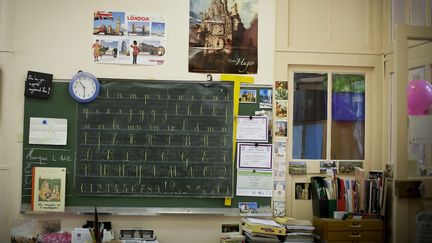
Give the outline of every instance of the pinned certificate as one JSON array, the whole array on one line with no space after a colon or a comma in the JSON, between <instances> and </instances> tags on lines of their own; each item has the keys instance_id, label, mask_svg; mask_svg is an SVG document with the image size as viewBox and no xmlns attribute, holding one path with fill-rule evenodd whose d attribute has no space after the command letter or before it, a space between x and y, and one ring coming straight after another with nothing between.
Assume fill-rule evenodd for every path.
<instances>
[{"instance_id":1,"label":"pinned certificate","mask_svg":"<svg viewBox=\"0 0 432 243\"><path fill-rule=\"evenodd\" d=\"M237 123L237 142L268 142L268 118L265 116L238 116Z\"/></svg>"},{"instance_id":2,"label":"pinned certificate","mask_svg":"<svg viewBox=\"0 0 432 243\"><path fill-rule=\"evenodd\" d=\"M30 117L29 140L29 144L35 144L56 145L66 145L67 141L67 119L52 118L48 118Z\"/></svg>"},{"instance_id":3,"label":"pinned certificate","mask_svg":"<svg viewBox=\"0 0 432 243\"><path fill-rule=\"evenodd\" d=\"M238 155L237 159L238 163L237 169L261 169L268 170L272 169L272 144L244 143L238 143L237 153Z\"/></svg>"}]
</instances>

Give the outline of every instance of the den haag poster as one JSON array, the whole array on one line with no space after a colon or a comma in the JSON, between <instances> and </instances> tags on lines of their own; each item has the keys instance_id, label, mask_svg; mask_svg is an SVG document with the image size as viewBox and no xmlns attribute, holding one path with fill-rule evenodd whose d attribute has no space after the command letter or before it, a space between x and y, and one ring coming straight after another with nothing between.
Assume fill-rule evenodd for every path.
<instances>
[{"instance_id":1,"label":"den haag poster","mask_svg":"<svg viewBox=\"0 0 432 243\"><path fill-rule=\"evenodd\" d=\"M64 212L65 208L65 194L66 186L65 188L66 178L66 168L56 167L33 167L32 172L32 205L33 211L61 212Z\"/></svg>"},{"instance_id":2,"label":"den haag poster","mask_svg":"<svg viewBox=\"0 0 432 243\"><path fill-rule=\"evenodd\" d=\"M153 14L139 14L122 12L106 11L94 11L93 38L93 42L92 47L94 63L115 64L160 65L165 64L166 42L166 22L164 16Z\"/></svg>"},{"instance_id":3,"label":"den haag poster","mask_svg":"<svg viewBox=\"0 0 432 243\"><path fill-rule=\"evenodd\" d=\"M258 5L257 0L190 0L189 35L189 72L210 73L256 74L258 65L257 51L258 41Z\"/></svg>"}]
</instances>

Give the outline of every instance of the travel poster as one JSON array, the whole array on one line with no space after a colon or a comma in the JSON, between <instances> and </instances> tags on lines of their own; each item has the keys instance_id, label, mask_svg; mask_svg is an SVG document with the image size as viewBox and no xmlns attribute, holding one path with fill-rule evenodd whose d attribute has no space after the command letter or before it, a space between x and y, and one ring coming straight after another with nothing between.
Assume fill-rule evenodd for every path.
<instances>
[{"instance_id":1,"label":"travel poster","mask_svg":"<svg viewBox=\"0 0 432 243\"><path fill-rule=\"evenodd\" d=\"M110 11L95 11L93 23L93 42L91 46L93 57L93 62L99 64L121 64L144 65L161 65L165 63L166 43L166 21L163 16L155 14L141 14Z\"/></svg>"}]
</instances>

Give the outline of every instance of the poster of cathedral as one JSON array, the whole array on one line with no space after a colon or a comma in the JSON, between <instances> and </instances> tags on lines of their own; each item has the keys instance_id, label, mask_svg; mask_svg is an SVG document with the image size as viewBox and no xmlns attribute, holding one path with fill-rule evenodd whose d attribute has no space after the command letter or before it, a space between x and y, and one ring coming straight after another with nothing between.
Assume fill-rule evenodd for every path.
<instances>
[{"instance_id":1,"label":"poster of cathedral","mask_svg":"<svg viewBox=\"0 0 432 243\"><path fill-rule=\"evenodd\" d=\"M189 35L189 72L206 73L257 74L258 60L257 54L258 50L258 0L190 0Z\"/></svg>"},{"instance_id":2,"label":"poster of cathedral","mask_svg":"<svg viewBox=\"0 0 432 243\"><path fill-rule=\"evenodd\" d=\"M92 45L93 63L104 64L122 64L145 65L161 65L165 63L166 29L166 22L163 16L155 14L144 14L109 11L103 11L99 10L94 12L93 25L93 43Z\"/></svg>"}]
</instances>

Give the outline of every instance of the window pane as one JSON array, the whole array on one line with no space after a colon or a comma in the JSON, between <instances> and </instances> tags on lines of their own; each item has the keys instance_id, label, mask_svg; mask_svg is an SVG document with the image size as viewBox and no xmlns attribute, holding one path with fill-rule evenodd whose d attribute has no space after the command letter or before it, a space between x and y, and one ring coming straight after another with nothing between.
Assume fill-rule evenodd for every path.
<instances>
[{"instance_id":1,"label":"window pane","mask_svg":"<svg viewBox=\"0 0 432 243\"><path fill-rule=\"evenodd\" d=\"M409 80L425 80L426 72L426 67L424 66L421 67L409 69Z\"/></svg>"},{"instance_id":2,"label":"window pane","mask_svg":"<svg viewBox=\"0 0 432 243\"><path fill-rule=\"evenodd\" d=\"M426 5L426 0L411 0L410 3L410 25L421 26L426 26L426 14L427 10Z\"/></svg>"},{"instance_id":3,"label":"window pane","mask_svg":"<svg viewBox=\"0 0 432 243\"><path fill-rule=\"evenodd\" d=\"M332 74L332 119L331 142L331 159L344 160L364 160L364 135L365 127L364 123L365 119L365 79L364 75L341 74Z\"/></svg>"},{"instance_id":4,"label":"window pane","mask_svg":"<svg viewBox=\"0 0 432 243\"><path fill-rule=\"evenodd\" d=\"M392 40L394 40L394 28L397 26L395 25L400 25L404 24L404 0L392 0L392 9L391 24Z\"/></svg>"},{"instance_id":5,"label":"window pane","mask_svg":"<svg viewBox=\"0 0 432 243\"><path fill-rule=\"evenodd\" d=\"M315 73L294 73L294 89L293 136L293 159L322 159L326 158L326 141L327 97L327 74Z\"/></svg>"}]
</instances>

